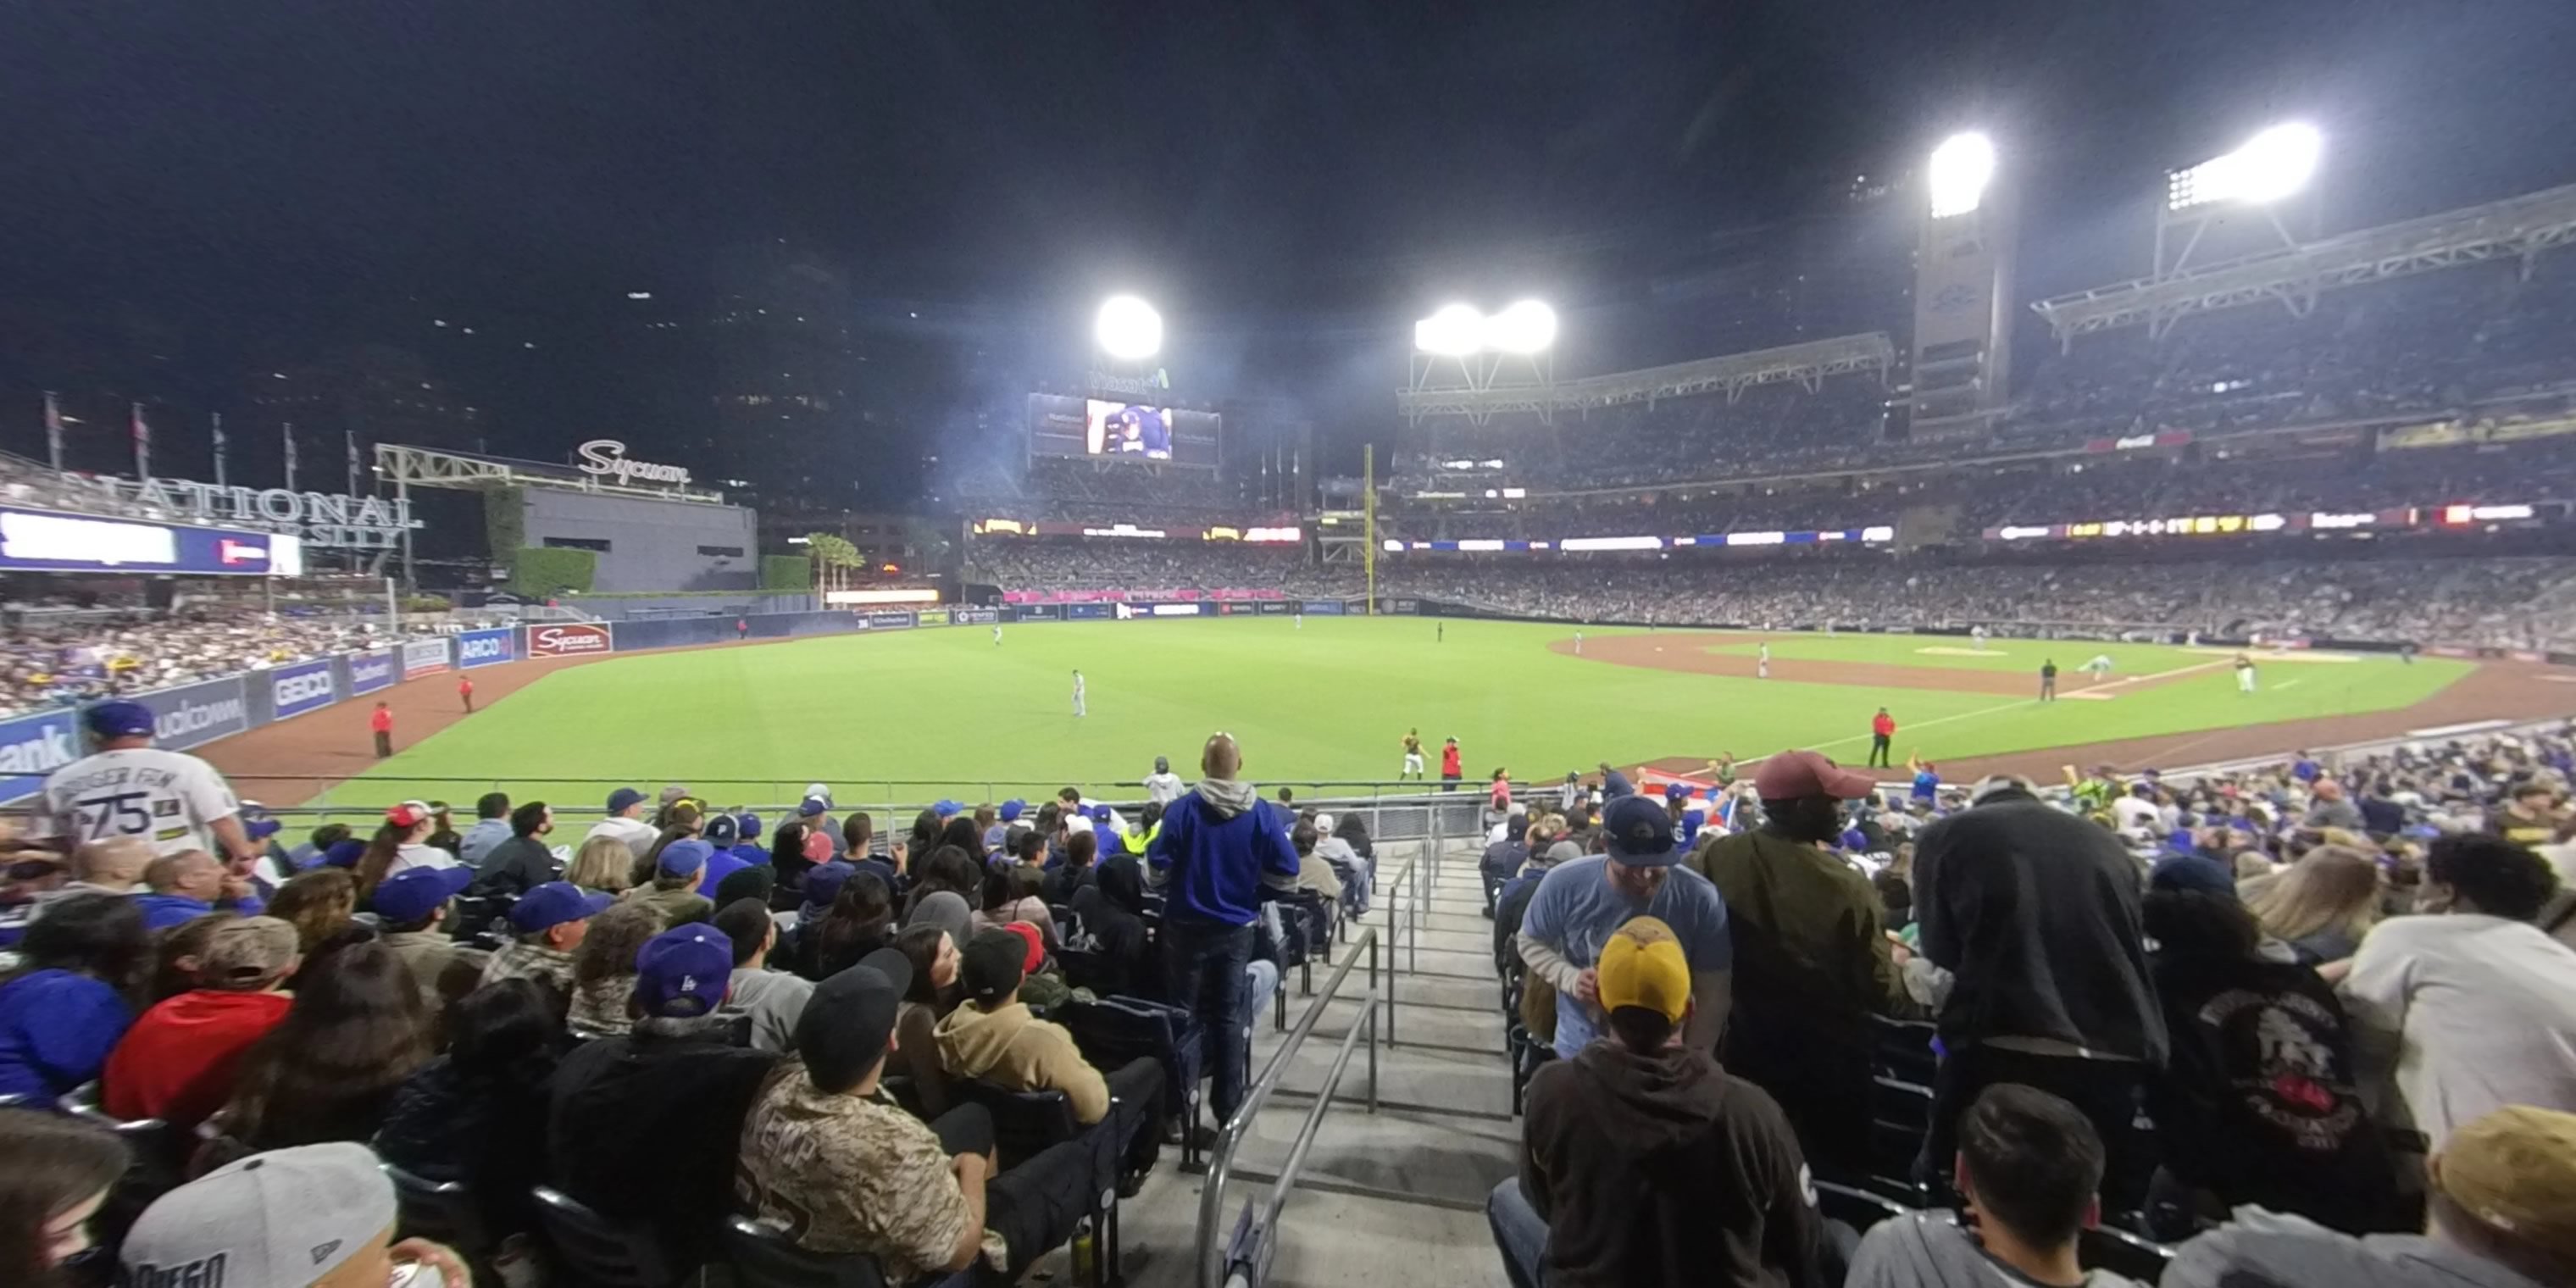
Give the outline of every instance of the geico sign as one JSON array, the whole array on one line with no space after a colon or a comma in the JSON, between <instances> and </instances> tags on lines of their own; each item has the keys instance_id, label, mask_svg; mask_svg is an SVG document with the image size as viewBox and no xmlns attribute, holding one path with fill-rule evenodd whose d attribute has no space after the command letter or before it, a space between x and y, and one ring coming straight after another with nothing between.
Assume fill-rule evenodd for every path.
<instances>
[{"instance_id":1,"label":"geico sign","mask_svg":"<svg viewBox=\"0 0 2576 1288\"><path fill-rule=\"evenodd\" d=\"M326 670L299 676L283 677L276 680L274 688L274 701L282 706L329 698L334 694L333 675Z\"/></svg>"},{"instance_id":2,"label":"geico sign","mask_svg":"<svg viewBox=\"0 0 2576 1288\"><path fill-rule=\"evenodd\" d=\"M509 643L506 636L492 636L481 638L460 638L460 657L467 659L506 657L509 653Z\"/></svg>"},{"instance_id":3,"label":"geico sign","mask_svg":"<svg viewBox=\"0 0 2576 1288\"><path fill-rule=\"evenodd\" d=\"M685 486L693 480L691 474L685 467L634 460L625 456L626 447L621 441L601 439L584 442L576 449L581 461L579 468L584 473L611 478L621 486L637 481Z\"/></svg>"},{"instance_id":4,"label":"geico sign","mask_svg":"<svg viewBox=\"0 0 2576 1288\"><path fill-rule=\"evenodd\" d=\"M611 651L611 641L607 629L597 626L581 625L577 626L550 626L535 628L530 632L530 652L542 656L558 656Z\"/></svg>"}]
</instances>

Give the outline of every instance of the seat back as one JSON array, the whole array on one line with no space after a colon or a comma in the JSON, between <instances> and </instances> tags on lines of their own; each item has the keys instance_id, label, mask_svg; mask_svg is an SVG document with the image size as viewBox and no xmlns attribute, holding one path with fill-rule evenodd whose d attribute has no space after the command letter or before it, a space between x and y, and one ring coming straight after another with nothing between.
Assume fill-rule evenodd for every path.
<instances>
[{"instance_id":1,"label":"seat back","mask_svg":"<svg viewBox=\"0 0 2576 1288\"><path fill-rule=\"evenodd\" d=\"M388 1163L380 1163L380 1168L394 1184L398 1202L401 1233L406 1237L420 1237L446 1245L472 1258L488 1253L494 1247L485 1229L481 1210L468 1187L458 1182L434 1182Z\"/></svg>"},{"instance_id":2,"label":"seat back","mask_svg":"<svg viewBox=\"0 0 2576 1288\"><path fill-rule=\"evenodd\" d=\"M669 1288L680 1281L680 1272L672 1266L649 1231L622 1227L560 1191L540 1184L532 1190L547 1237L557 1255L578 1281L596 1288Z\"/></svg>"},{"instance_id":3,"label":"seat back","mask_svg":"<svg viewBox=\"0 0 2576 1288\"><path fill-rule=\"evenodd\" d=\"M2078 1261L2087 1269L2105 1269L2143 1283L2156 1283L2174 1255L2174 1248L2108 1225L2084 1229L2079 1236Z\"/></svg>"},{"instance_id":4,"label":"seat back","mask_svg":"<svg viewBox=\"0 0 2576 1288\"><path fill-rule=\"evenodd\" d=\"M1068 1097L1059 1090L1013 1091L981 1078L952 1079L950 1093L962 1102L982 1105L992 1117L996 1134L996 1146L1004 1169L1017 1165L1053 1145L1074 1139L1080 1130Z\"/></svg>"},{"instance_id":5,"label":"seat back","mask_svg":"<svg viewBox=\"0 0 2576 1288\"><path fill-rule=\"evenodd\" d=\"M723 1244L738 1288L887 1288L881 1267L873 1257L862 1254L829 1254L810 1252L797 1247L783 1235L745 1216L730 1219L723 1233Z\"/></svg>"},{"instance_id":6,"label":"seat back","mask_svg":"<svg viewBox=\"0 0 2576 1288\"><path fill-rule=\"evenodd\" d=\"M1056 1019L1068 1029L1085 1058L1097 1068L1114 1070L1138 1058L1154 1059L1164 1072L1162 1116L1194 1121L1202 1063L1201 1034L1196 1020L1187 1009L1137 997L1119 996L1090 1001L1072 1000L1059 1010Z\"/></svg>"}]
</instances>

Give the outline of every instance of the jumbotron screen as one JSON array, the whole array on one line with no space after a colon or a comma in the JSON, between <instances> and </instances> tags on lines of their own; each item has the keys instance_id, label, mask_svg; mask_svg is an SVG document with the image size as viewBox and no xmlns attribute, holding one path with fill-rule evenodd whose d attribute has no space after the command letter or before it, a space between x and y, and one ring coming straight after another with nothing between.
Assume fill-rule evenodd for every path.
<instances>
[{"instance_id":1,"label":"jumbotron screen","mask_svg":"<svg viewBox=\"0 0 2576 1288\"><path fill-rule=\"evenodd\" d=\"M1212 413L1093 398L1038 394L1029 398L1032 455L1108 458L1209 468L1218 466L1221 417Z\"/></svg>"}]
</instances>

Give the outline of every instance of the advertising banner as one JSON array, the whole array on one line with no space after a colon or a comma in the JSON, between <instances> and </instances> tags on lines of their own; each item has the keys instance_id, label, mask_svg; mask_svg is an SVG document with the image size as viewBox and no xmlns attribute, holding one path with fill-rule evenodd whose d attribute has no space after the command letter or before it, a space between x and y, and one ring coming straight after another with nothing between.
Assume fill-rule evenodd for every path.
<instances>
[{"instance_id":1,"label":"advertising banner","mask_svg":"<svg viewBox=\"0 0 2576 1288\"><path fill-rule=\"evenodd\" d=\"M275 716L282 719L331 705L340 698L329 661L319 661L299 664L270 672Z\"/></svg>"},{"instance_id":2,"label":"advertising banner","mask_svg":"<svg viewBox=\"0 0 2576 1288\"><path fill-rule=\"evenodd\" d=\"M1107 620L1113 618L1115 609L1124 608L1123 604L1104 603L1070 603L1062 606L1066 618L1070 620Z\"/></svg>"},{"instance_id":3,"label":"advertising banner","mask_svg":"<svg viewBox=\"0 0 2576 1288\"><path fill-rule=\"evenodd\" d=\"M1299 605L1299 610L1308 615L1343 615L1345 605L1339 600L1304 600Z\"/></svg>"},{"instance_id":4,"label":"advertising banner","mask_svg":"<svg viewBox=\"0 0 2576 1288\"><path fill-rule=\"evenodd\" d=\"M392 686L401 678L401 668L394 650L354 654L349 656L350 690L353 696L367 694Z\"/></svg>"},{"instance_id":5,"label":"advertising banner","mask_svg":"<svg viewBox=\"0 0 2576 1288\"><path fill-rule=\"evenodd\" d=\"M918 626L928 627L949 625L951 621L951 611L945 608L916 610L915 615Z\"/></svg>"},{"instance_id":6,"label":"advertising banner","mask_svg":"<svg viewBox=\"0 0 2576 1288\"><path fill-rule=\"evenodd\" d=\"M1204 605L1197 603L1157 603L1149 604L1120 602L1110 606L1118 620L1175 617L1192 617L1201 616Z\"/></svg>"},{"instance_id":7,"label":"advertising banner","mask_svg":"<svg viewBox=\"0 0 2576 1288\"><path fill-rule=\"evenodd\" d=\"M1395 599L1386 601L1385 611L1392 614L1414 614L1420 611L1418 602L1410 599Z\"/></svg>"},{"instance_id":8,"label":"advertising banner","mask_svg":"<svg viewBox=\"0 0 2576 1288\"><path fill-rule=\"evenodd\" d=\"M549 624L526 627L526 654L531 658L555 658L609 653L613 650L612 627L604 624L579 623L575 624Z\"/></svg>"},{"instance_id":9,"label":"advertising banner","mask_svg":"<svg viewBox=\"0 0 2576 1288\"><path fill-rule=\"evenodd\" d=\"M1283 601L1265 601L1257 604L1257 612L1262 615L1289 615L1292 611L1291 605Z\"/></svg>"},{"instance_id":10,"label":"advertising banner","mask_svg":"<svg viewBox=\"0 0 2576 1288\"><path fill-rule=\"evenodd\" d=\"M911 628L915 623L915 614L908 612L873 612L865 615L866 626L871 630L895 630Z\"/></svg>"},{"instance_id":11,"label":"advertising banner","mask_svg":"<svg viewBox=\"0 0 2576 1288\"><path fill-rule=\"evenodd\" d=\"M79 759L85 750L77 725L77 714L72 708L63 708L0 722L0 799L15 801L37 794L48 774Z\"/></svg>"},{"instance_id":12,"label":"advertising banner","mask_svg":"<svg viewBox=\"0 0 2576 1288\"><path fill-rule=\"evenodd\" d=\"M1054 621L1062 619L1063 613L1060 606L1052 604L1022 604L1014 606L1010 620L1017 621Z\"/></svg>"},{"instance_id":13,"label":"advertising banner","mask_svg":"<svg viewBox=\"0 0 2576 1288\"><path fill-rule=\"evenodd\" d=\"M402 677L407 680L422 675L443 671L449 668L449 641L442 637L410 641L402 646Z\"/></svg>"},{"instance_id":14,"label":"advertising banner","mask_svg":"<svg viewBox=\"0 0 2576 1288\"><path fill-rule=\"evenodd\" d=\"M953 623L960 625L990 625L1003 620L999 609L985 607L983 608L959 608L950 610L950 618Z\"/></svg>"},{"instance_id":15,"label":"advertising banner","mask_svg":"<svg viewBox=\"0 0 2576 1288\"><path fill-rule=\"evenodd\" d=\"M138 694L131 699L154 711L156 745L167 750L183 750L245 731L251 726L242 677L238 676ZM304 665L330 670L329 660Z\"/></svg>"},{"instance_id":16,"label":"advertising banner","mask_svg":"<svg viewBox=\"0 0 2576 1288\"><path fill-rule=\"evenodd\" d=\"M28 570L146 572L198 575L267 575L281 570L272 566L272 533L129 521L0 507L0 568Z\"/></svg>"},{"instance_id":17,"label":"advertising banner","mask_svg":"<svg viewBox=\"0 0 2576 1288\"><path fill-rule=\"evenodd\" d=\"M516 655L517 628L496 628L465 632L457 635L457 666L469 669L513 661Z\"/></svg>"}]
</instances>

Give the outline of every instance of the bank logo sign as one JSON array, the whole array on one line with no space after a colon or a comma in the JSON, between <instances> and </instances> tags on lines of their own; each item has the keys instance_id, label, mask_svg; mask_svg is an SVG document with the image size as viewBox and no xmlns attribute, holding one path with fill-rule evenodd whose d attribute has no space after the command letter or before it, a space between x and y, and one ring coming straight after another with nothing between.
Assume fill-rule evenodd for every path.
<instances>
[{"instance_id":1,"label":"bank logo sign","mask_svg":"<svg viewBox=\"0 0 2576 1288\"><path fill-rule=\"evenodd\" d=\"M449 669L449 641L443 637L408 641L402 648L403 679L407 679Z\"/></svg>"},{"instance_id":2,"label":"bank logo sign","mask_svg":"<svg viewBox=\"0 0 2576 1288\"><path fill-rule=\"evenodd\" d=\"M16 801L40 792L45 776L81 757L84 748L76 727L77 713L65 708L0 722L0 797Z\"/></svg>"}]
</instances>

